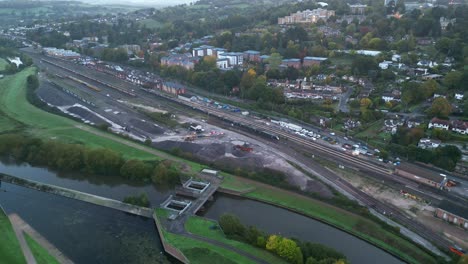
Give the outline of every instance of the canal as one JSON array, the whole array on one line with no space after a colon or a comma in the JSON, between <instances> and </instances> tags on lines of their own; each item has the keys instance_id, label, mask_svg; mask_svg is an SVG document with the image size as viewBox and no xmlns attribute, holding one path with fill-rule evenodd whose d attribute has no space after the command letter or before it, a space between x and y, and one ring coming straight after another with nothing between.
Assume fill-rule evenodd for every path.
<instances>
[{"instance_id":1,"label":"canal","mask_svg":"<svg viewBox=\"0 0 468 264\"><path fill-rule=\"evenodd\" d=\"M54 244L77 263L132 263L125 261L117 261L117 256L109 256L115 253L126 260L132 253L122 248L131 248L130 241L134 238L153 250L148 256L157 259L154 252L159 254L161 245L153 223L143 218L133 216L110 209L99 207L85 203L6 184L2 184L2 189L7 189L7 192L0 192L0 202L7 212L16 212ZM282 235L329 246L343 253L351 263L375 263L375 260L383 264L404 263L397 258L374 246L347 233L312 219L274 206L246 199L223 195L216 195L215 201L209 204L203 216L217 220L224 213L236 214L244 224L255 226L269 233L278 233ZM157 188L151 184L143 185L136 185L117 177L86 176L81 174L60 174L41 168L37 168L26 165L16 165L0 163L0 172L16 176L119 200L127 196L146 192L154 208L173 192ZM100 256L90 261L93 255L88 252L93 252ZM71 249L77 253L68 254ZM75 250L76 243L80 246Z\"/></svg>"},{"instance_id":2,"label":"canal","mask_svg":"<svg viewBox=\"0 0 468 264\"><path fill-rule=\"evenodd\" d=\"M217 195L214 201L209 204L203 216L213 219L218 219L223 214L230 213L238 216L243 224L255 226L268 233L277 234L288 237L294 237L304 241L319 243L331 247L344 254L351 263L369 263L392 264L403 263L402 261L390 254L370 244L347 233L321 222L290 211L288 210L252 200L225 195Z\"/></svg>"}]
</instances>

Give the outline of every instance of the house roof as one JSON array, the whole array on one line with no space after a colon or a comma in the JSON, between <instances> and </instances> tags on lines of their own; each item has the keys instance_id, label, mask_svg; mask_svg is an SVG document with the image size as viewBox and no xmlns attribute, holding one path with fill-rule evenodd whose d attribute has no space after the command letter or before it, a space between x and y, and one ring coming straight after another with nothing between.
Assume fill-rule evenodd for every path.
<instances>
[{"instance_id":1,"label":"house roof","mask_svg":"<svg viewBox=\"0 0 468 264\"><path fill-rule=\"evenodd\" d=\"M300 59L294 58L290 58L292 59L283 59L282 61L283 63L294 62L300 62Z\"/></svg>"},{"instance_id":2,"label":"house roof","mask_svg":"<svg viewBox=\"0 0 468 264\"><path fill-rule=\"evenodd\" d=\"M431 119L430 123L435 124L448 125L446 126L450 125L450 121L446 120L438 119L439 118L434 118L432 119Z\"/></svg>"},{"instance_id":3,"label":"house roof","mask_svg":"<svg viewBox=\"0 0 468 264\"><path fill-rule=\"evenodd\" d=\"M453 121L452 122L452 127L458 129L464 130L468 129L468 122L463 121L459 120L455 120Z\"/></svg>"},{"instance_id":4,"label":"house roof","mask_svg":"<svg viewBox=\"0 0 468 264\"><path fill-rule=\"evenodd\" d=\"M250 50L244 51L245 54L257 55L261 53L258 51Z\"/></svg>"},{"instance_id":5,"label":"house roof","mask_svg":"<svg viewBox=\"0 0 468 264\"><path fill-rule=\"evenodd\" d=\"M313 57L307 56L309 57L304 57L304 61L307 60L320 61L324 61L328 59L329 58L323 57Z\"/></svg>"}]
</instances>

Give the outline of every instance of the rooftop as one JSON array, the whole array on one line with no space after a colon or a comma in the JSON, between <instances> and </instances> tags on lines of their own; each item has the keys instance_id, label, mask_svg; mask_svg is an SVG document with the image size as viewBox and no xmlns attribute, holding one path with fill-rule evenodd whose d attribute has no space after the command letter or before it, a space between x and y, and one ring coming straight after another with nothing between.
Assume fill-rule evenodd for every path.
<instances>
[{"instance_id":1,"label":"rooftop","mask_svg":"<svg viewBox=\"0 0 468 264\"><path fill-rule=\"evenodd\" d=\"M304 57L304 60L311 60L320 61L324 61L328 59L329 58L323 57L315 57L307 56L309 57Z\"/></svg>"},{"instance_id":2,"label":"rooftop","mask_svg":"<svg viewBox=\"0 0 468 264\"><path fill-rule=\"evenodd\" d=\"M428 179L438 183L441 183L446 177L441 175L439 172L434 171L417 166L406 162L402 162L398 167L398 169L408 172L417 176L420 177Z\"/></svg>"}]
</instances>

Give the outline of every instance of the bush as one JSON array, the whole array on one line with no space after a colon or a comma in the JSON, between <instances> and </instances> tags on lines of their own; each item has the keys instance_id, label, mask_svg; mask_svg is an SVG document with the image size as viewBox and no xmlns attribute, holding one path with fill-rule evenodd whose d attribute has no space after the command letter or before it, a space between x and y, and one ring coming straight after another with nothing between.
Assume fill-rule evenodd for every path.
<instances>
[{"instance_id":1,"label":"bush","mask_svg":"<svg viewBox=\"0 0 468 264\"><path fill-rule=\"evenodd\" d=\"M139 160L127 160L120 169L120 175L128 179L135 180L145 180L149 179L151 175L152 167L149 165Z\"/></svg>"},{"instance_id":2,"label":"bush","mask_svg":"<svg viewBox=\"0 0 468 264\"><path fill-rule=\"evenodd\" d=\"M128 196L123 199L124 204L125 203L132 204L137 206L146 207L150 207L150 203L146 193L141 193L140 195L136 196Z\"/></svg>"}]
</instances>

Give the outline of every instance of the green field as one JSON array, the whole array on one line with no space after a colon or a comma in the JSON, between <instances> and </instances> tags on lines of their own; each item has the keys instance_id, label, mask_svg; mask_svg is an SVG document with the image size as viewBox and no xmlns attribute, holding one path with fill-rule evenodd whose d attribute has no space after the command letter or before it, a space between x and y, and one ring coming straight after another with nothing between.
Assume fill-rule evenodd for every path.
<instances>
[{"instance_id":1,"label":"green field","mask_svg":"<svg viewBox=\"0 0 468 264\"><path fill-rule=\"evenodd\" d=\"M0 232L1 236L0 243L0 259L2 263L17 264L25 264L26 262L19 244L8 217L4 213L0 208Z\"/></svg>"},{"instance_id":2,"label":"green field","mask_svg":"<svg viewBox=\"0 0 468 264\"><path fill-rule=\"evenodd\" d=\"M30 104L26 99L26 77L35 73L35 68L28 68L14 75L8 76L0 80L0 133L19 131L26 133L31 136L51 140L61 140L67 142L83 144L93 147L101 147L111 149L123 154L127 158L133 158L149 160L157 160L166 157L171 159L189 164L195 173L206 167L205 166L192 162L187 161L148 147L121 138L67 118L46 112Z\"/></svg>"},{"instance_id":3,"label":"green field","mask_svg":"<svg viewBox=\"0 0 468 264\"><path fill-rule=\"evenodd\" d=\"M38 264L59 264L59 262L46 250L27 234L25 234L25 238L27 243L33 254Z\"/></svg>"},{"instance_id":4,"label":"green field","mask_svg":"<svg viewBox=\"0 0 468 264\"><path fill-rule=\"evenodd\" d=\"M286 264L287 262L274 255L267 251L253 246L249 244L234 240L228 239L221 230L218 226L218 222L201 217L193 216L186 221L185 225L185 229L190 233L216 240L221 242L235 247L260 258L261 258L269 263L282 263ZM212 229L212 227L218 227L217 229Z\"/></svg>"},{"instance_id":5,"label":"green field","mask_svg":"<svg viewBox=\"0 0 468 264\"><path fill-rule=\"evenodd\" d=\"M251 264L255 263L249 259L229 250L211 244L206 242L175 234L169 232L163 228L162 231L165 241L178 249L189 259L191 264L203 264L207 263L224 264ZM160 220L168 217L169 211L160 208L155 210L157 216Z\"/></svg>"},{"instance_id":6,"label":"green field","mask_svg":"<svg viewBox=\"0 0 468 264\"><path fill-rule=\"evenodd\" d=\"M378 246L401 257L410 263L436 263L434 258L426 252L410 242L386 230L382 227L374 222L358 215L314 199L294 193L251 181L245 180L241 178L236 177L228 181L241 181L255 189L242 195L242 196L273 204L280 205L284 207L325 222L355 235L373 243ZM233 184L221 185L221 186L227 189Z\"/></svg>"},{"instance_id":7,"label":"green field","mask_svg":"<svg viewBox=\"0 0 468 264\"><path fill-rule=\"evenodd\" d=\"M221 173L221 174L224 178L221 187L227 189L232 190L238 192L246 192L251 191L255 189L255 187L253 187L249 184L243 181L239 181L237 177L233 177L229 174Z\"/></svg>"}]
</instances>

